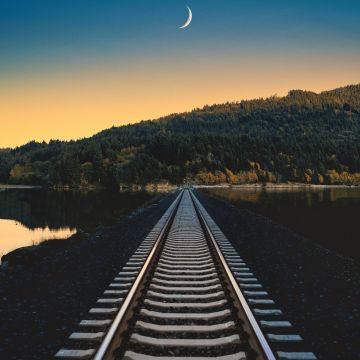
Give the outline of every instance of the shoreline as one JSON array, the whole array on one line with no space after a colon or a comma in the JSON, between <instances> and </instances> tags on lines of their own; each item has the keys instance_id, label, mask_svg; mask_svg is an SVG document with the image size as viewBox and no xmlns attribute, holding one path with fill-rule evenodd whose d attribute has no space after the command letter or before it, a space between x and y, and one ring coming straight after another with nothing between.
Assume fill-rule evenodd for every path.
<instances>
[{"instance_id":1,"label":"shoreline","mask_svg":"<svg viewBox=\"0 0 360 360\"><path fill-rule=\"evenodd\" d=\"M14 185L0 184L0 190L15 189L43 189L43 187L42 186L28 185Z\"/></svg>"},{"instance_id":2,"label":"shoreline","mask_svg":"<svg viewBox=\"0 0 360 360\"><path fill-rule=\"evenodd\" d=\"M258 190L267 189L315 189L313 190L344 188L357 188L360 186L350 185L319 185L315 184L295 183L281 183L277 184L273 183L268 183L264 184L258 183L252 184L246 184L234 185L230 184L208 185L193 185L194 189L211 188L220 188L243 189L254 189Z\"/></svg>"},{"instance_id":3,"label":"shoreline","mask_svg":"<svg viewBox=\"0 0 360 360\"><path fill-rule=\"evenodd\" d=\"M179 187L176 185L169 185L165 186L161 184L152 184L140 185L134 184L125 186L123 185L116 188L107 187L99 185L93 185L73 187L65 185L66 186L51 186L29 185L14 185L0 184L0 190L33 189L40 189L60 192L65 191L93 192L100 191L108 191L110 190L122 192L137 192L142 191L164 193L168 193L177 190Z\"/></svg>"},{"instance_id":4,"label":"shoreline","mask_svg":"<svg viewBox=\"0 0 360 360\"><path fill-rule=\"evenodd\" d=\"M240 184L236 185L225 183L221 184L208 185L194 184L190 185L195 189L218 188L224 188L252 190L275 189L309 189L313 190L332 189L338 189L359 188L360 185L348 185L344 184L338 185L332 185L326 184L322 185L302 183L270 183L262 184L264 183ZM47 187L32 185L12 185L0 184L0 190L45 189L56 191L97 191L110 190L109 188L98 186L91 186L75 188L64 186L58 187L60 186ZM153 184L151 186L147 185L144 186L135 184L131 186L121 186L115 191L126 192L132 192L143 191L164 193L171 192L181 187L176 185L160 186Z\"/></svg>"}]
</instances>

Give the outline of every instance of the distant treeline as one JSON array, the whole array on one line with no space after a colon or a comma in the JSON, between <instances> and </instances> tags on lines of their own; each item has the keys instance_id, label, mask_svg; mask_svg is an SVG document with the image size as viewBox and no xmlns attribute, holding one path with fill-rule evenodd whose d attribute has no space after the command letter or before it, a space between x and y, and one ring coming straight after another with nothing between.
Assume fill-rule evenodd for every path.
<instances>
[{"instance_id":1,"label":"distant treeline","mask_svg":"<svg viewBox=\"0 0 360 360\"><path fill-rule=\"evenodd\" d=\"M15 149L0 150L0 182L14 184L32 184L66 186L86 186L90 184L101 184L108 187L130 184L143 184L167 181L177 184L185 181L206 184L228 182L233 184L263 182L300 182L322 184L360 184L360 84L318 94L299 90L290 91L286 96L209 106L187 113L175 114L153 121L144 121L137 124L108 129L90 138L70 142L54 141L47 143L31 142Z\"/></svg>"}]
</instances>

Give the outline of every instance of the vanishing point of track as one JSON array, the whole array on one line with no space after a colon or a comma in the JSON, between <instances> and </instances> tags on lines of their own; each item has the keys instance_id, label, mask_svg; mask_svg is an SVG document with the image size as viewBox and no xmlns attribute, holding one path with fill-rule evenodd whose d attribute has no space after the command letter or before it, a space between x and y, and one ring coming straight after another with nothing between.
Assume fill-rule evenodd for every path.
<instances>
[{"instance_id":1,"label":"vanishing point of track","mask_svg":"<svg viewBox=\"0 0 360 360\"><path fill-rule=\"evenodd\" d=\"M96 306L89 311L88 318L80 322L79 331L71 334L65 347L56 353L56 358L107 360L125 359L130 360L174 360L197 359L239 360L243 359L256 360L275 359L312 360L317 358L312 352L303 350L302 338L293 332L291 323L286 320L257 279L200 203L191 190L183 189L176 199L98 301Z\"/></svg>"}]
</instances>

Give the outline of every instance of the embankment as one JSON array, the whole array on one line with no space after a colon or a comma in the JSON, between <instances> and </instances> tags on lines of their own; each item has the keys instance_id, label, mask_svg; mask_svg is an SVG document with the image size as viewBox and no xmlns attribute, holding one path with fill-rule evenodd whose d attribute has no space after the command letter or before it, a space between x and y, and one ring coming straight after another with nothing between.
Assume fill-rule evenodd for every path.
<instances>
[{"instance_id":1,"label":"embankment","mask_svg":"<svg viewBox=\"0 0 360 360\"><path fill-rule=\"evenodd\" d=\"M279 307L311 346L313 350L320 359L329 360L351 360L360 359L360 344L358 338L360 331L360 266L353 260L336 254L278 224L267 218L243 209L239 209L230 204L197 191L197 195L209 213L217 223L262 284Z\"/></svg>"},{"instance_id":2,"label":"embankment","mask_svg":"<svg viewBox=\"0 0 360 360\"><path fill-rule=\"evenodd\" d=\"M112 280L156 223L173 199L173 194L157 202L120 219L117 223L110 227L100 228L93 234L83 234L58 244L48 244L50 248L45 250L41 248L31 251L28 257L23 254L10 265L7 270L0 271L0 359L15 360L40 360L51 359L58 349L64 344L65 340L75 328L77 324L94 304L99 296Z\"/></svg>"}]
</instances>

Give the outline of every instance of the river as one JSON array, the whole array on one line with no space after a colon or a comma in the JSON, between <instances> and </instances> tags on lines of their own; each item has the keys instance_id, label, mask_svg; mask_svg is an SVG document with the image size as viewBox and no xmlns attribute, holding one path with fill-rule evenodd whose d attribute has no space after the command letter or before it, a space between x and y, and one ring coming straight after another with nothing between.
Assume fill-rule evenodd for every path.
<instances>
[{"instance_id":1,"label":"river","mask_svg":"<svg viewBox=\"0 0 360 360\"><path fill-rule=\"evenodd\" d=\"M139 192L93 191L89 192L69 191L49 191L41 189L1 189L0 194L0 256L18 248L40 243L45 240L68 238L79 230L90 231L94 230L97 226L111 224L120 216L128 213L143 205L154 197L154 193Z\"/></svg>"},{"instance_id":2,"label":"river","mask_svg":"<svg viewBox=\"0 0 360 360\"><path fill-rule=\"evenodd\" d=\"M268 217L281 224L335 252L360 261L360 188L292 188L250 188L209 188L202 190L221 198L241 208L250 210Z\"/></svg>"}]
</instances>

